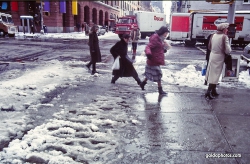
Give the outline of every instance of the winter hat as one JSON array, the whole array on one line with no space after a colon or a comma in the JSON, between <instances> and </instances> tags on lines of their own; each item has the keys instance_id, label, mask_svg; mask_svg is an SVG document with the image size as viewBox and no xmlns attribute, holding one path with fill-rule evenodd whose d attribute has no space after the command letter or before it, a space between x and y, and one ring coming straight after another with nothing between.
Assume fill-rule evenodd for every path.
<instances>
[{"instance_id":1,"label":"winter hat","mask_svg":"<svg viewBox=\"0 0 250 164\"><path fill-rule=\"evenodd\" d=\"M168 28L166 26L162 26L159 30L156 30L156 33L160 36L167 32L169 32Z\"/></svg>"},{"instance_id":2,"label":"winter hat","mask_svg":"<svg viewBox=\"0 0 250 164\"><path fill-rule=\"evenodd\" d=\"M227 28L229 27L229 23L222 23L217 26L217 31L222 31Z\"/></svg>"}]
</instances>

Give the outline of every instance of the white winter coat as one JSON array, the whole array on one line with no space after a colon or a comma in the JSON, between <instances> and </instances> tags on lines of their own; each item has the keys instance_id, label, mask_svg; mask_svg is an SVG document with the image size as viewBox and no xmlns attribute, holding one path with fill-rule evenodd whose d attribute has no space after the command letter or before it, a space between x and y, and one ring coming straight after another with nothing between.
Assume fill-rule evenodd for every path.
<instances>
[{"instance_id":1,"label":"white winter coat","mask_svg":"<svg viewBox=\"0 0 250 164\"><path fill-rule=\"evenodd\" d=\"M225 54L230 54L231 50L231 46L230 46L228 37L224 34L221 32L217 31L217 33L213 35L210 43L209 46L211 50L209 61L206 73L206 79L209 84L217 84L219 80L220 76L222 72L225 56ZM225 37L222 36L224 35Z\"/></svg>"}]
</instances>

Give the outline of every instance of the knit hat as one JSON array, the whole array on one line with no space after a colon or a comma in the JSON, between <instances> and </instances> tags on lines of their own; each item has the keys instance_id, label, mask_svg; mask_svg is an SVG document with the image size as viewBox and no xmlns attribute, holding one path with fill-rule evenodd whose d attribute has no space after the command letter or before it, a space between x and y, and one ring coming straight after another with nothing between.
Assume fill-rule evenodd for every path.
<instances>
[{"instance_id":1,"label":"knit hat","mask_svg":"<svg viewBox=\"0 0 250 164\"><path fill-rule=\"evenodd\" d=\"M222 23L217 26L217 31L222 31L227 28L229 27L229 23Z\"/></svg>"}]
</instances>

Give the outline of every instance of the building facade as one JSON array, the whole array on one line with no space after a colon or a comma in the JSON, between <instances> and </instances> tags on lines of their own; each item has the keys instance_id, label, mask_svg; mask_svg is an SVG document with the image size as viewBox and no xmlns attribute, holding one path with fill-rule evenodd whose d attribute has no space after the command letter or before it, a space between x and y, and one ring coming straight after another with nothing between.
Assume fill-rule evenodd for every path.
<instances>
[{"instance_id":1,"label":"building facade","mask_svg":"<svg viewBox=\"0 0 250 164\"><path fill-rule=\"evenodd\" d=\"M20 16L33 16L34 24L37 33L42 29L42 25L46 25L48 32L58 33L65 32L71 32L76 31L76 25L79 24L81 25L85 22L91 26L95 24L105 26L111 27L115 25L115 23L119 17L124 15L124 11L142 10L150 8L141 1L124 1L126 0L118 1L119 0L107 1L100 0L98 1L82 1L78 0L72 1L61 1L57 0L51 1L13 1L0 2L0 12L8 13L12 15L13 23L19 27L19 31L22 31L22 25L27 26L27 20L23 23L20 18Z\"/></svg>"}]
</instances>

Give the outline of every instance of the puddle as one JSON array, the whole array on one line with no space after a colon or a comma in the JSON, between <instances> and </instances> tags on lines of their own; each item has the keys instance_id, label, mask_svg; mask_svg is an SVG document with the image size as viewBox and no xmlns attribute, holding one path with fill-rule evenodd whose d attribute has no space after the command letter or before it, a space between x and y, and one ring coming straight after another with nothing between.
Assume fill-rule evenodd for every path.
<instances>
[{"instance_id":1,"label":"puddle","mask_svg":"<svg viewBox=\"0 0 250 164\"><path fill-rule=\"evenodd\" d=\"M205 99L202 98L199 93L172 93L170 92L166 94L168 95L159 95L157 91L153 93L148 93L144 95L141 97L137 97L137 103L135 104L135 108L139 111L146 111L151 110L165 112L182 112L195 113L197 112L202 113L206 113L210 111L211 107L210 105L206 103Z\"/></svg>"}]
</instances>

